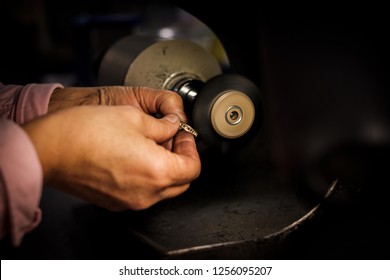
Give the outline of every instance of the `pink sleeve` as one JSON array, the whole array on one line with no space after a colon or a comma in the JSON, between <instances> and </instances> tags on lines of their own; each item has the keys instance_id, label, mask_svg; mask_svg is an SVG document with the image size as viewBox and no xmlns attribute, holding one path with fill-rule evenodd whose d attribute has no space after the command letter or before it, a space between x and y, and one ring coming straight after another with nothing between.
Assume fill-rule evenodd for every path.
<instances>
[{"instance_id":1,"label":"pink sleeve","mask_svg":"<svg viewBox=\"0 0 390 280\"><path fill-rule=\"evenodd\" d=\"M14 121L21 124L47 113L50 96L55 88L64 88L61 84L56 83L46 84L29 84L24 86L16 85L4 85L0 82L0 116Z\"/></svg>"},{"instance_id":2,"label":"pink sleeve","mask_svg":"<svg viewBox=\"0 0 390 280\"><path fill-rule=\"evenodd\" d=\"M10 233L13 246L17 246L21 243L23 236L37 226L41 219L41 212L39 208L43 179L43 175L38 156L31 141L23 129L13 122L0 118L0 129L1 133L0 142L0 229L1 238Z\"/></svg>"},{"instance_id":3,"label":"pink sleeve","mask_svg":"<svg viewBox=\"0 0 390 280\"><path fill-rule=\"evenodd\" d=\"M27 134L16 124L21 124L47 113L49 101L51 95L54 89L64 87L60 84L29 84L25 86L13 85L4 85L0 82L0 238L10 234L13 246L19 246L24 235L36 227L39 223L41 219L41 212L39 208L39 203L41 195L43 179L43 174L39 159L34 147Z\"/></svg>"}]
</instances>

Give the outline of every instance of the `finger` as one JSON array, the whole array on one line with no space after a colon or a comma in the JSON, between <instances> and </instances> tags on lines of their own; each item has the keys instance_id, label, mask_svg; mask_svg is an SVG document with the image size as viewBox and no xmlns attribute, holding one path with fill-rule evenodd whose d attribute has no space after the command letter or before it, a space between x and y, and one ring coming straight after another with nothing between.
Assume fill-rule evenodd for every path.
<instances>
[{"instance_id":1,"label":"finger","mask_svg":"<svg viewBox=\"0 0 390 280\"><path fill-rule=\"evenodd\" d=\"M189 189L190 185L190 183L188 183L181 185L177 186L173 186L165 189L160 192L159 197L160 197L159 200L162 200L172 198L180 195Z\"/></svg>"},{"instance_id":2,"label":"finger","mask_svg":"<svg viewBox=\"0 0 390 280\"><path fill-rule=\"evenodd\" d=\"M201 164L199 155L196 146L195 140L193 135L187 132L183 131L179 131L175 137L174 140L172 153L170 153L171 157L169 162L170 166L172 181L175 185L179 185L188 183L192 181L197 178L200 174L201 168Z\"/></svg>"},{"instance_id":3,"label":"finger","mask_svg":"<svg viewBox=\"0 0 390 280\"><path fill-rule=\"evenodd\" d=\"M184 112L183 102L181 97L177 93L170 91L145 87L132 87L132 91L138 100L140 105L144 111L150 114L154 114L159 113L163 115L171 114L175 114L179 116L183 121L187 121L187 118Z\"/></svg>"},{"instance_id":4,"label":"finger","mask_svg":"<svg viewBox=\"0 0 390 280\"><path fill-rule=\"evenodd\" d=\"M173 138L171 138L166 141L159 144L164 147L166 149L172 151L173 143Z\"/></svg>"},{"instance_id":5,"label":"finger","mask_svg":"<svg viewBox=\"0 0 390 280\"><path fill-rule=\"evenodd\" d=\"M177 134L174 140L174 145L173 152L183 156L184 156L194 159L192 160L200 161L200 158L198 153L194 136L190 133L183 130L182 130L177 133Z\"/></svg>"},{"instance_id":6,"label":"finger","mask_svg":"<svg viewBox=\"0 0 390 280\"><path fill-rule=\"evenodd\" d=\"M183 131L179 131L174 140L173 153L171 153L172 157L170 164L170 172L172 179L173 184L169 187L162 189L159 194L161 198L159 199L165 199L175 197L183 193L190 187L190 183L197 178L200 174L201 168L201 164L199 155L197 151L196 144L194 137L190 133Z\"/></svg>"},{"instance_id":7,"label":"finger","mask_svg":"<svg viewBox=\"0 0 390 280\"><path fill-rule=\"evenodd\" d=\"M146 115L145 119L143 123L143 134L147 137L151 139L160 144L166 142L174 137L179 129L179 122L180 124L179 116L173 114L169 114L159 119Z\"/></svg>"},{"instance_id":8,"label":"finger","mask_svg":"<svg viewBox=\"0 0 390 280\"><path fill-rule=\"evenodd\" d=\"M196 148L196 144L193 135L184 131L179 131L174 138L173 148L172 152L166 150L165 166L169 166L169 178L168 183L154 194L154 199L158 201L178 196L184 192L190 187L190 183L200 175L201 165L199 155Z\"/></svg>"}]
</instances>

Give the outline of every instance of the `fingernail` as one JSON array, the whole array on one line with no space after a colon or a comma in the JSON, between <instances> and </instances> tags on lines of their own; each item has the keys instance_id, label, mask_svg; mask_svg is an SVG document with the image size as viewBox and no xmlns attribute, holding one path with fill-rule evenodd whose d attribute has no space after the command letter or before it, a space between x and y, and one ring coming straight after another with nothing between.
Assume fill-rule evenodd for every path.
<instances>
[{"instance_id":1,"label":"fingernail","mask_svg":"<svg viewBox=\"0 0 390 280\"><path fill-rule=\"evenodd\" d=\"M179 117L177 115L173 114L167 114L169 115L165 115L164 118L165 119L172 123L177 123L179 121Z\"/></svg>"}]
</instances>

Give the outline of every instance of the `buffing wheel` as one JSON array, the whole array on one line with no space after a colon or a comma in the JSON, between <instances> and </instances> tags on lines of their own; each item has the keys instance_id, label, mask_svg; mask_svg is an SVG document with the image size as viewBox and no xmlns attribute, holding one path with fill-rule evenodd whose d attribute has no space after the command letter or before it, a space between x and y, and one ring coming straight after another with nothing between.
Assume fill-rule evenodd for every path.
<instances>
[{"instance_id":1,"label":"buffing wheel","mask_svg":"<svg viewBox=\"0 0 390 280\"><path fill-rule=\"evenodd\" d=\"M259 126L262 120L262 110L259 90L256 85L245 77L235 74L223 74L215 77L209 80L199 92L193 104L192 119L194 126L197 130L201 139L209 146L228 146L241 144L253 137Z\"/></svg>"},{"instance_id":2,"label":"buffing wheel","mask_svg":"<svg viewBox=\"0 0 390 280\"><path fill-rule=\"evenodd\" d=\"M227 90L216 99L211 109L210 116L212 126L219 135L225 138L232 139L237 138L245 134L252 126L255 116L255 111L253 103L249 97L245 93L235 90Z\"/></svg>"}]
</instances>

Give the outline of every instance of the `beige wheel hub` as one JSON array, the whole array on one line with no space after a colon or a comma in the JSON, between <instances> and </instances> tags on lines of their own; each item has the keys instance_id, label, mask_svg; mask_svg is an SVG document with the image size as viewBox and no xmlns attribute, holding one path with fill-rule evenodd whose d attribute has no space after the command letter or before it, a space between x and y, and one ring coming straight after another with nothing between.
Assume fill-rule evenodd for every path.
<instances>
[{"instance_id":1,"label":"beige wheel hub","mask_svg":"<svg viewBox=\"0 0 390 280\"><path fill-rule=\"evenodd\" d=\"M255 118L255 108L250 98L245 94L239 91L228 91L223 93L217 98L212 107L210 116L212 125L218 134L223 137L232 139L237 138L245 134L251 127Z\"/></svg>"}]
</instances>

